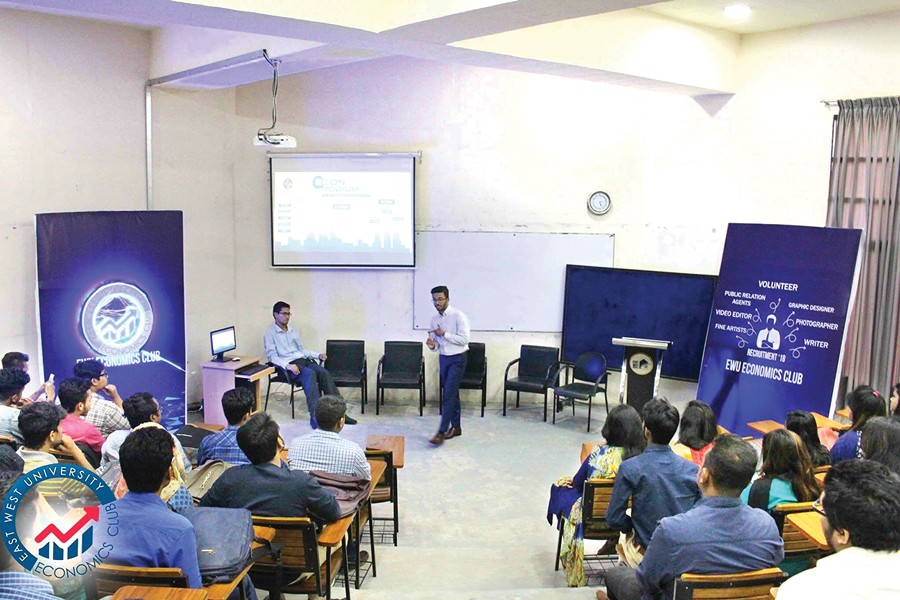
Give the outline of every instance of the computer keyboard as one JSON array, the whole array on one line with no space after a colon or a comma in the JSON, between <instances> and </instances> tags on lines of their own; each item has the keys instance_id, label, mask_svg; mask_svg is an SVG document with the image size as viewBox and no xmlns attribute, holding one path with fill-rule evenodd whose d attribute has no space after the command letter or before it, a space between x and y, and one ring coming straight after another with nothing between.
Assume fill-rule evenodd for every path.
<instances>
[{"instance_id":1,"label":"computer keyboard","mask_svg":"<svg viewBox=\"0 0 900 600\"><path fill-rule=\"evenodd\" d=\"M236 374L243 376L251 376L259 372L268 368L268 365L264 364L257 363L257 364L250 365L236 370Z\"/></svg>"}]
</instances>

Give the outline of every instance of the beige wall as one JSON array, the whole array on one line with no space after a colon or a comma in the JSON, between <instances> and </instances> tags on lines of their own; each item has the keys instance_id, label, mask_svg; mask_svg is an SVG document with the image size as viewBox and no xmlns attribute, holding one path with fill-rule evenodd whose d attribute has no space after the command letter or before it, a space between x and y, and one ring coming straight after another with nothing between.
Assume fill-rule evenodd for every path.
<instances>
[{"instance_id":1,"label":"beige wall","mask_svg":"<svg viewBox=\"0 0 900 600\"><path fill-rule=\"evenodd\" d=\"M34 217L36 213L99 210L137 210L145 207L144 128L144 86L150 57L149 33L139 30L9 10L0 10L0 203L0 254L3 258L4 283L0 289L0 354L15 349L32 355L33 379L39 378L35 301L36 295ZM115 245L115 231L107 238L96 243ZM71 374L56 373L57 381Z\"/></svg>"},{"instance_id":2,"label":"beige wall","mask_svg":"<svg viewBox=\"0 0 900 600\"><path fill-rule=\"evenodd\" d=\"M823 99L898 94L900 73L892 66L900 46L900 13L799 30L744 37L738 50L736 96L712 115L691 99L582 81L400 58L379 60L283 78L279 93L279 130L298 137L298 151L424 151L418 174L418 229L613 233L618 267L716 273L728 221L824 225L832 113L818 102ZM373 385L375 365L385 339L423 339L412 327L412 273L408 271L323 271L270 269L267 167L264 150L250 145L252 134L269 119L268 81L214 93L154 90L154 207L185 210L189 372L207 358L208 330L235 322L241 353L259 353L272 302L281 298L294 304L295 319L310 347L323 350L326 338L366 339ZM2 321L2 346L35 352L32 214L49 210L138 209L143 206L143 88L150 56L149 34L117 27L4 11L0 24L0 129L6 142L0 152L0 194L7 206L2 223L11 286L0 295L5 312L22 316ZM475 338L488 343L491 387L498 392L504 368L522 342L559 344L558 334L475 333ZM590 217L584 205L587 194L600 188L611 193L615 208L605 217ZM541 290L495 290L486 281L484 291L514 311ZM199 376L189 378L189 397L199 394ZM429 358L430 391L434 389L436 360ZM62 40L53 44L28 42L37 38Z\"/></svg>"}]
</instances>

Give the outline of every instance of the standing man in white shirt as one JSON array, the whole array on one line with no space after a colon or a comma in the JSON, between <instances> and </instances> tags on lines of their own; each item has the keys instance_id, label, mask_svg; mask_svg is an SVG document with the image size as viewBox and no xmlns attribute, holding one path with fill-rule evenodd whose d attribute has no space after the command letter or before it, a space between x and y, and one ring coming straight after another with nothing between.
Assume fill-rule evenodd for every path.
<instances>
[{"instance_id":1,"label":"standing man in white shirt","mask_svg":"<svg viewBox=\"0 0 900 600\"><path fill-rule=\"evenodd\" d=\"M274 323L264 334L264 345L267 361L282 368L295 383L303 387L310 416L311 429L317 429L316 409L322 393L342 397L329 372L315 360L326 360L327 355L305 349L301 343L299 333L289 325L291 314L291 306L284 301L274 303L273 310ZM349 425L357 424L356 420L347 415L344 422Z\"/></svg>"},{"instance_id":2,"label":"standing man in white shirt","mask_svg":"<svg viewBox=\"0 0 900 600\"><path fill-rule=\"evenodd\" d=\"M461 410L459 393L460 383L466 368L470 327L466 315L459 310L449 306L449 289L445 286L438 286L431 289L432 301L438 313L432 318L426 345L432 352L439 352L440 380L443 387L443 397L442 418L438 431L430 440L431 444L440 445L445 441L462 435L460 420Z\"/></svg>"}]
</instances>

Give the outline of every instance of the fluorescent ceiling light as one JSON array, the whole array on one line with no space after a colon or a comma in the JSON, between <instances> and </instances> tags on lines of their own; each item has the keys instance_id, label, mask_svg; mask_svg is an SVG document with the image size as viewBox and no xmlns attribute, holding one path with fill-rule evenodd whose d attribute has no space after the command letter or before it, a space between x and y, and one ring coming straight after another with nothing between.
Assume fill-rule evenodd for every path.
<instances>
[{"instance_id":1,"label":"fluorescent ceiling light","mask_svg":"<svg viewBox=\"0 0 900 600\"><path fill-rule=\"evenodd\" d=\"M742 20L747 18L751 15L752 11L749 6L741 4L733 4L735 5L730 5L724 8L724 13L727 18L735 20Z\"/></svg>"}]
</instances>

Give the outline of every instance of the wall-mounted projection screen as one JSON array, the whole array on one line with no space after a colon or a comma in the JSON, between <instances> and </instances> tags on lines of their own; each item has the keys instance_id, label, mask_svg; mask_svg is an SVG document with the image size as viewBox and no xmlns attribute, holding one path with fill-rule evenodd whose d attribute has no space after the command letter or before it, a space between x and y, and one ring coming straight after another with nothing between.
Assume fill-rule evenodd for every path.
<instances>
[{"instance_id":1,"label":"wall-mounted projection screen","mask_svg":"<svg viewBox=\"0 0 900 600\"><path fill-rule=\"evenodd\" d=\"M673 345L663 356L662 376L696 381L699 375L717 278L713 276L570 265L566 269L565 296L562 335L562 359L574 362L582 352L600 351L605 355L610 369L620 369L624 358L624 348L611 344L612 337L631 337L672 341Z\"/></svg>"},{"instance_id":2,"label":"wall-mounted projection screen","mask_svg":"<svg viewBox=\"0 0 900 600\"><path fill-rule=\"evenodd\" d=\"M415 154L270 154L272 245L272 265L276 267L349 267L402 268L415 266L414 234L415 230Z\"/></svg>"}]
</instances>

